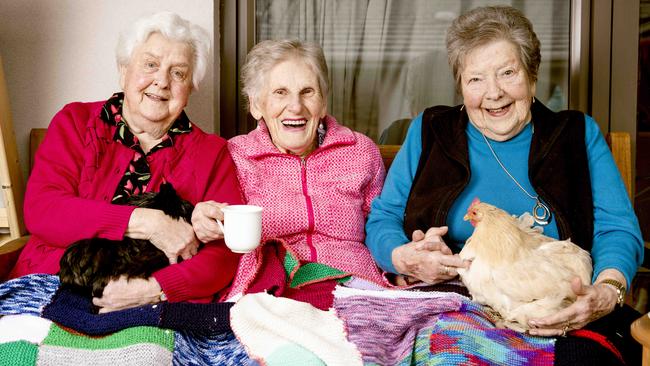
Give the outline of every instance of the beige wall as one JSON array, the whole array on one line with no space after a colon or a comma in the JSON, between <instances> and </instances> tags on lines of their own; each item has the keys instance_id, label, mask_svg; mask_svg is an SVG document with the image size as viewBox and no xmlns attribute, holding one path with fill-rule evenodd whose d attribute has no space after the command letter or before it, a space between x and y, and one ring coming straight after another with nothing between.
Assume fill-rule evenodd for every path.
<instances>
[{"instance_id":1,"label":"beige wall","mask_svg":"<svg viewBox=\"0 0 650 366\"><path fill-rule=\"evenodd\" d=\"M47 127L53 115L67 102L104 100L119 89L117 69L115 65L114 51L119 32L139 17L163 10L170 10L205 28L214 40L214 16L213 1L205 0L91 0L0 0L0 47L7 81L20 160L25 174L27 169L29 130L36 127ZM214 68L209 65L207 74L198 91L191 97L187 112L191 119L203 129L209 132L214 132Z\"/></svg>"}]
</instances>

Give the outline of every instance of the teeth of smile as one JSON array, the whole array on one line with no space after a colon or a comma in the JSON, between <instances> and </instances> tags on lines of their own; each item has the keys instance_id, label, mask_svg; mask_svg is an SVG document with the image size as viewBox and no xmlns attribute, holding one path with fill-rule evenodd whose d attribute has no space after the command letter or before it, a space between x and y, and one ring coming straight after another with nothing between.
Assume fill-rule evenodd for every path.
<instances>
[{"instance_id":1,"label":"teeth of smile","mask_svg":"<svg viewBox=\"0 0 650 366\"><path fill-rule=\"evenodd\" d=\"M159 100L163 100L165 99L161 97L154 94L146 93L147 96L153 99Z\"/></svg>"},{"instance_id":2,"label":"teeth of smile","mask_svg":"<svg viewBox=\"0 0 650 366\"><path fill-rule=\"evenodd\" d=\"M303 120L286 120L282 122L284 124L282 125L291 126L301 126L305 124L307 122Z\"/></svg>"},{"instance_id":3,"label":"teeth of smile","mask_svg":"<svg viewBox=\"0 0 650 366\"><path fill-rule=\"evenodd\" d=\"M504 107L499 108L493 109L488 109L489 112L493 113L497 113L502 111L503 109L504 111Z\"/></svg>"}]
</instances>

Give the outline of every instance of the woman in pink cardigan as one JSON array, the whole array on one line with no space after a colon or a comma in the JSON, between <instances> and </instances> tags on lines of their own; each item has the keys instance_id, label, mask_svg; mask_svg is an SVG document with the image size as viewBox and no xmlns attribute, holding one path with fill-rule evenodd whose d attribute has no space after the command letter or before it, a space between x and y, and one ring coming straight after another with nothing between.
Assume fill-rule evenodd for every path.
<instances>
[{"instance_id":1,"label":"woman in pink cardigan","mask_svg":"<svg viewBox=\"0 0 650 366\"><path fill-rule=\"evenodd\" d=\"M208 59L210 40L205 31L174 14L165 12L138 20L128 33L122 35L116 51L122 92L114 94L107 101L69 104L56 114L36 155L35 164L27 185L24 215L26 225L31 235L10 275L14 277L35 273L56 274L59 269L59 261L67 247L78 240L89 238L120 240L124 237L149 240L166 254L172 264L157 271L149 279L113 280L107 285L101 297L93 300L102 312L157 302L166 297L170 301L209 301L232 280L239 257L228 249L222 241L209 241L200 249L191 224L171 218L159 210L123 205L125 197L145 192L157 192L162 182L170 182L180 196L194 204L209 200L234 204L242 202L234 165L227 150L226 141L220 137L206 134L193 124L183 110L190 96L205 74Z\"/></svg>"},{"instance_id":2,"label":"woman in pink cardigan","mask_svg":"<svg viewBox=\"0 0 650 366\"><path fill-rule=\"evenodd\" d=\"M380 285L387 285L364 243L364 225L372 199L380 193L385 175L385 171L378 148L369 138L337 123L335 119L327 114L328 72L322 49L318 45L285 40L260 42L250 51L242 71L243 91L248 99L251 114L258 120L258 127L248 134L235 137L229 141L229 148L236 166L245 202L263 207L263 221L262 246L242 257L230 294L245 292L256 282L264 279L258 273L269 270L263 266L269 259L268 242L283 246L300 263L286 274L292 276L299 266L309 263L318 263L335 270L322 278L350 276ZM209 239L221 236L215 224L206 221L205 230L195 229L199 238L205 235Z\"/></svg>"}]
</instances>

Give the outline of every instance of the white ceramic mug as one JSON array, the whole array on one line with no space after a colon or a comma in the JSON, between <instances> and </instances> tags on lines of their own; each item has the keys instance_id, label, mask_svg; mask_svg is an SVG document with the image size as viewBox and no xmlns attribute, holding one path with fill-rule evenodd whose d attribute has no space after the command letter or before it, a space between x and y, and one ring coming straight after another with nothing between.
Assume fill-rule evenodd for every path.
<instances>
[{"instance_id":1,"label":"white ceramic mug","mask_svg":"<svg viewBox=\"0 0 650 366\"><path fill-rule=\"evenodd\" d=\"M235 253L247 253L252 251L260 244L262 227L262 207L251 205L230 205L221 209L224 214L224 222L216 220L224 234L224 239L227 246Z\"/></svg>"}]
</instances>

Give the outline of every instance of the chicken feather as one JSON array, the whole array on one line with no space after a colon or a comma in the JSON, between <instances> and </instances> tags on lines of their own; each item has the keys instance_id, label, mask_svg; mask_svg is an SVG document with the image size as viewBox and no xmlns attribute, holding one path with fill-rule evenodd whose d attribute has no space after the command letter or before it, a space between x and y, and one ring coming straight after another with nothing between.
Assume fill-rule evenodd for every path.
<instances>
[{"instance_id":1,"label":"chicken feather","mask_svg":"<svg viewBox=\"0 0 650 366\"><path fill-rule=\"evenodd\" d=\"M459 254L462 259L472 261L469 269L458 269L461 279L476 302L489 306L497 313L496 324L500 326L523 332L529 329L528 320L555 314L575 301L576 296L571 287L571 280L578 276L583 284L589 284L592 270L591 255L569 240L559 241L542 234L530 226L530 222L520 221L495 206L475 200L470 206L465 217L474 227L474 231Z\"/></svg>"}]
</instances>

